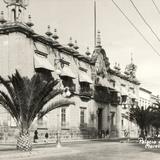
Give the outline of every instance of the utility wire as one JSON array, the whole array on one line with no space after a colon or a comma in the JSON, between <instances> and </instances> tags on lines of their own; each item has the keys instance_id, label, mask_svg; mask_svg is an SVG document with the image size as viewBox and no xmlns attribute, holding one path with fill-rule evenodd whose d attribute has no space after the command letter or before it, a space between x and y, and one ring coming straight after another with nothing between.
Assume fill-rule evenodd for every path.
<instances>
[{"instance_id":1,"label":"utility wire","mask_svg":"<svg viewBox=\"0 0 160 160\"><path fill-rule=\"evenodd\" d=\"M160 16L160 10L155 1L153 0L152 1L156 9Z\"/></svg>"},{"instance_id":2,"label":"utility wire","mask_svg":"<svg viewBox=\"0 0 160 160\"><path fill-rule=\"evenodd\" d=\"M141 18L151 31L160 43L160 38L158 36L154 31L150 25L149 24L141 13L136 6L132 0L129 0L137 12Z\"/></svg>"},{"instance_id":3,"label":"utility wire","mask_svg":"<svg viewBox=\"0 0 160 160\"><path fill-rule=\"evenodd\" d=\"M152 49L159 57L160 55L160 54L154 47L145 37L143 34L134 24L127 16L123 11L114 0L112 0L113 3L121 13L127 20L132 26L139 34L143 39Z\"/></svg>"}]
</instances>

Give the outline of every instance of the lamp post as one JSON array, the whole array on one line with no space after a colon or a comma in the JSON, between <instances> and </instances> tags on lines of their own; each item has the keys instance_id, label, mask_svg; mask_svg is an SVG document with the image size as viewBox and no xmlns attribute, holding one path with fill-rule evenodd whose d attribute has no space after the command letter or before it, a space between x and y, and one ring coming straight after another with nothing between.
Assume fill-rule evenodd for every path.
<instances>
[{"instance_id":1,"label":"lamp post","mask_svg":"<svg viewBox=\"0 0 160 160\"><path fill-rule=\"evenodd\" d=\"M60 119L60 109L57 109L57 136L56 147L59 148L61 147L61 134ZM63 95L62 93L63 97L69 97L71 94L68 87L67 87L63 89ZM57 75L60 77L61 74L61 70L56 70ZM61 89L62 85L61 87L61 83L59 86L59 89ZM59 96L58 95L58 100L60 100Z\"/></svg>"},{"instance_id":2,"label":"lamp post","mask_svg":"<svg viewBox=\"0 0 160 160\"><path fill-rule=\"evenodd\" d=\"M60 125L59 127L60 124L59 122L60 120L59 116L60 117L59 113L60 115L60 110L61 109L57 108L57 136L56 147L59 148L61 147L60 134ZM59 77L60 77L61 73L61 70L59 69L57 69L56 72ZM61 87L61 86L60 84L59 87L59 91ZM58 97L58 102L59 100L59 95Z\"/></svg>"},{"instance_id":3,"label":"lamp post","mask_svg":"<svg viewBox=\"0 0 160 160\"><path fill-rule=\"evenodd\" d=\"M60 110L58 108L57 119L57 136L56 147L59 148L61 147L60 132L60 128L59 123L60 125L59 120L60 122L59 116L59 112Z\"/></svg>"}]
</instances>

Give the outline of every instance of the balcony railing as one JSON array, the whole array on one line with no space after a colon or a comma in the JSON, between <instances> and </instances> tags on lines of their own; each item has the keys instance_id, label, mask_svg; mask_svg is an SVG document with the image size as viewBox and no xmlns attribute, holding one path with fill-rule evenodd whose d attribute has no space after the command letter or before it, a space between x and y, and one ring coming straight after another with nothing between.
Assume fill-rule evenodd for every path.
<instances>
[{"instance_id":1,"label":"balcony railing","mask_svg":"<svg viewBox=\"0 0 160 160\"><path fill-rule=\"evenodd\" d=\"M87 123L81 123L80 125L80 129L86 129L87 127Z\"/></svg>"},{"instance_id":2,"label":"balcony railing","mask_svg":"<svg viewBox=\"0 0 160 160\"><path fill-rule=\"evenodd\" d=\"M110 93L109 88L107 88L100 86L95 86L95 88L94 97L96 101L106 103L110 103Z\"/></svg>"},{"instance_id":3,"label":"balcony railing","mask_svg":"<svg viewBox=\"0 0 160 160\"><path fill-rule=\"evenodd\" d=\"M80 97L89 98L91 98L93 95L93 90L90 88L80 88L80 92L79 93Z\"/></svg>"}]
</instances>

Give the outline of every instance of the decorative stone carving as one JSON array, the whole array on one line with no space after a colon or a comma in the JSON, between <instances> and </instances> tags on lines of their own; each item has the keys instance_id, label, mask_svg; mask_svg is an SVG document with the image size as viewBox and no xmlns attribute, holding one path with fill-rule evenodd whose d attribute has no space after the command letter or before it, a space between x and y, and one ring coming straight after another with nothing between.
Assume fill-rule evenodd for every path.
<instances>
[{"instance_id":1,"label":"decorative stone carving","mask_svg":"<svg viewBox=\"0 0 160 160\"><path fill-rule=\"evenodd\" d=\"M7 5L14 4L19 4L23 6L24 7L28 6L29 0L4 0L4 1Z\"/></svg>"},{"instance_id":2,"label":"decorative stone carving","mask_svg":"<svg viewBox=\"0 0 160 160\"><path fill-rule=\"evenodd\" d=\"M95 63L95 67L97 75L98 75L104 78L106 76L107 72L109 69L110 65L108 57L107 58L106 53L104 49L100 48L96 48L95 51L94 51L91 59L93 63L94 62Z\"/></svg>"}]
</instances>

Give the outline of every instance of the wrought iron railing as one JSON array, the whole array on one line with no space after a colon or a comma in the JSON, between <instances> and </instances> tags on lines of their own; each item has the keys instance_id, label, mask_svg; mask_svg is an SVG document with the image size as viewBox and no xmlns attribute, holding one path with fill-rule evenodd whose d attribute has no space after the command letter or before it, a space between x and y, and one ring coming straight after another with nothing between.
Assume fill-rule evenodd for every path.
<instances>
[{"instance_id":1,"label":"wrought iron railing","mask_svg":"<svg viewBox=\"0 0 160 160\"><path fill-rule=\"evenodd\" d=\"M80 88L79 95L85 97L91 98L93 95L93 90L90 88Z\"/></svg>"}]
</instances>

